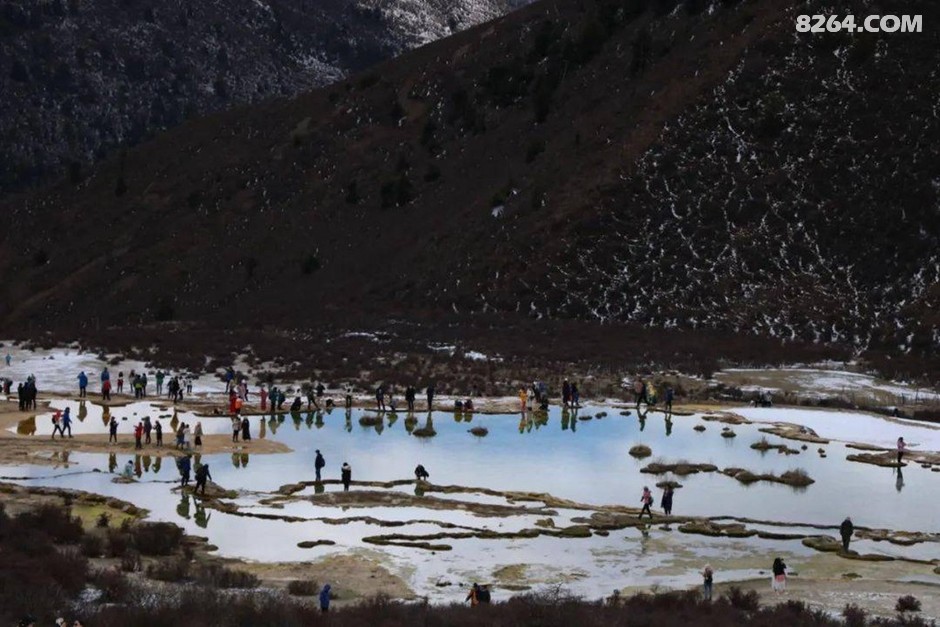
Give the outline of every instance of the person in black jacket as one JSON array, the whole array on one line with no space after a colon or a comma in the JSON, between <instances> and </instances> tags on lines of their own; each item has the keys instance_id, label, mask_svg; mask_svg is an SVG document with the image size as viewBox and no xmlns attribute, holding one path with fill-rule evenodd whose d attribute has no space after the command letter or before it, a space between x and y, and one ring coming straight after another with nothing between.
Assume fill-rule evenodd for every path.
<instances>
[{"instance_id":1,"label":"person in black jacket","mask_svg":"<svg viewBox=\"0 0 940 627\"><path fill-rule=\"evenodd\" d=\"M673 500L673 488L671 485L667 485L663 494L661 502L661 505L664 511L665 515L671 515Z\"/></svg>"},{"instance_id":2,"label":"person in black jacket","mask_svg":"<svg viewBox=\"0 0 940 627\"><path fill-rule=\"evenodd\" d=\"M341 479L344 487L344 491L349 491L349 487L351 482L351 467L348 463L344 462L341 468Z\"/></svg>"},{"instance_id":3,"label":"person in black jacket","mask_svg":"<svg viewBox=\"0 0 940 627\"><path fill-rule=\"evenodd\" d=\"M319 449L317 449L315 459L315 480L320 483L321 479L321 474L322 470L325 466L325 460Z\"/></svg>"},{"instance_id":4,"label":"person in black jacket","mask_svg":"<svg viewBox=\"0 0 940 627\"><path fill-rule=\"evenodd\" d=\"M842 539L843 549L844 551L848 552L850 541L854 533L854 526L850 518L848 517L841 523L840 530L840 534Z\"/></svg>"},{"instance_id":5,"label":"person in black jacket","mask_svg":"<svg viewBox=\"0 0 940 627\"><path fill-rule=\"evenodd\" d=\"M429 478L429 474L423 465L420 464L416 467L414 472L417 480L421 481L425 481Z\"/></svg>"},{"instance_id":6,"label":"person in black jacket","mask_svg":"<svg viewBox=\"0 0 940 627\"><path fill-rule=\"evenodd\" d=\"M207 481L212 479L209 469L209 464L203 464L196 470L195 475L196 483L194 491L199 491L201 487L201 493L204 495Z\"/></svg>"}]
</instances>

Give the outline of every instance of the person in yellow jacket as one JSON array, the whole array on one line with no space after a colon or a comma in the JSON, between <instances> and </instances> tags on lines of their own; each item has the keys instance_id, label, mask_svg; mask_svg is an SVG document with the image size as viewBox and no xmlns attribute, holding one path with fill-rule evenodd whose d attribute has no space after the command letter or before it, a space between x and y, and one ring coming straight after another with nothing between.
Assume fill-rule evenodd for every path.
<instances>
[{"instance_id":1,"label":"person in yellow jacket","mask_svg":"<svg viewBox=\"0 0 940 627\"><path fill-rule=\"evenodd\" d=\"M527 404L528 396L528 391L524 388L520 388L519 393L519 397L521 404L521 412L525 413Z\"/></svg>"},{"instance_id":2,"label":"person in yellow jacket","mask_svg":"<svg viewBox=\"0 0 940 627\"><path fill-rule=\"evenodd\" d=\"M479 601L478 592L479 594L479 586L477 583L473 583L471 588L465 600L470 602L472 608L478 605Z\"/></svg>"}]
</instances>

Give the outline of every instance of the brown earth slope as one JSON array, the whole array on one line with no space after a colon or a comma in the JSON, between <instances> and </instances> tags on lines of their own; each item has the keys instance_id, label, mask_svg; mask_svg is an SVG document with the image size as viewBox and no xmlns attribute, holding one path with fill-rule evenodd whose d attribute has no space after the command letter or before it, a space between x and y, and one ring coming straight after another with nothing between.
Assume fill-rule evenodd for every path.
<instances>
[{"instance_id":1,"label":"brown earth slope","mask_svg":"<svg viewBox=\"0 0 940 627\"><path fill-rule=\"evenodd\" d=\"M508 321L566 319L735 334L891 352L930 363L938 348L938 206L934 164L940 162L936 114L938 30L916 34L795 34L794 17L801 10L766 0L721 3L617 0L541 1L507 17L417 50L349 81L287 101L273 102L194 121L99 167L82 183L10 200L2 206L9 228L0 247L0 319L8 330L80 333L109 326L179 320L242 328L310 328L362 319L374 320L482 316L495 328ZM856 1L845 6L858 14L889 12L894 3ZM940 12L935 2L911 2L903 12L923 14L926 25Z\"/></svg>"}]
</instances>

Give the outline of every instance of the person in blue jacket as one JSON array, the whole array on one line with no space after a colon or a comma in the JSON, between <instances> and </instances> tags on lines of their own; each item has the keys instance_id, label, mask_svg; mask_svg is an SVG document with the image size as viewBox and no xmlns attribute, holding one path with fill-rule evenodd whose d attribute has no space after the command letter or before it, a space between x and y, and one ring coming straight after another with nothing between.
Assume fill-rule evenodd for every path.
<instances>
[{"instance_id":1,"label":"person in blue jacket","mask_svg":"<svg viewBox=\"0 0 940 627\"><path fill-rule=\"evenodd\" d=\"M80 397L86 397L87 395L86 391L88 383L88 378L85 372L83 371L78 375L78 379L80 391Z\"/></svg>"},{"instance_id":2,"label":"person in blue jacket","mask_svg":"<svg viewBox=\"0 0 940 627\"><path fill-rule=\"evenodd\" d=\"M329 611L330 599L330 594L331 586L327 584L323 586L323 587L319 595L319 599L321 612L326 613Z\"/></svg>"},{"instance_id":3,"label":"person in blue jacket","mask_svg":"<svg viewBox=\"0 0 940 627\"><path fill-rule=\"evenodd\" d=\"M64 438L66 430L68 431L68 437L72 439L71 424L72 421L70 413L70 408L66 407L63 413L61 420L61 433Z\"/></svg>"},{"instance_id":4,"label":"person in blue jacket","mask_svg":"<svg viewBox=\"0 0 940 627\"><path fill-rule=\"evenodd\" d=\"M110 380L110 375L109 371L107 367L105 367L101 373L100 377L101 379L102 384L103 383Z\"/></svg>"}]
</instances>

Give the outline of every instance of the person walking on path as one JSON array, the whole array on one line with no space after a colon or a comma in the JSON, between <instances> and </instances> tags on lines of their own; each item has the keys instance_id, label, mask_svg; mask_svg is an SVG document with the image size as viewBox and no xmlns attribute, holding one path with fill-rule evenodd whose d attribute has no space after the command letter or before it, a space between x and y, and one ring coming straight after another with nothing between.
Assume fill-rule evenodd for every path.
<instances>
[{"instance_id":1,"label":"person walking on path","mask_svg":"<svg viewBox=\"0 0 940 627\"><path fill-rule=\"evenodd\" d=\"M654 500L651 492L647 486L644 486L642 495L641 496L641 503L644 505L638 517L640 520L645 512L651 520L653 517L650 508Z\"/></svg>"},{"instance_id":2,"label":"person walking on path","mask_svg":"<svg viewBox=\"0 0 940 627\"><path fill-rule=\"evenodd\" d=\"M62 420L60 411L56 411L53 415L52 420L53 426L53 430L51 438L53 441L57 432L62 438L64 438L64 432L62 431L62 427L61 420Z\"/></svg>"},{"instance_id":3,"label":"person walking on path","mask_svg":"<svg viewBox=\"0 0 940 627\"><path fill-rule=\"evenodd\" d=\"M188 485L190 480L191 466L191 460L189 455L183 455L177 463L181 478L181 488L182 488Z\"/></svg>"},{"instance_id":4,"label":"person walking on path","mask_svg":"<svg viewBox=\"0 0 940 627\"><path fill-rule=\"evenodd\" d=\"M429 473L422 464L418 464L414 472L415 476L418 481L426 481L429 477Z\"/></svg>"},{"instance_id":5,"label":"person walking on path","mask_svg":"<svg viewBox=\"0 0 940 627\"><path fill-rule=\"evenodd\" d=\"M62 415L60 429L61 434L64 439L67 430L68 432L68 437L72 438L71 426L72 420L70 413L70 408L66 407Z\"/></svg>"},{"instance_id":6,"label":"person walking on path","mask_svg":"<svg viewBox=\"0 0 940 627\"><path fill-rule=\"evenodd\" d=\"M159 420L157 420L154 427L156 436L156 447L163 447L163 430L162 425Z\"/></svg>"},{"instance_id":7,"label":"person walking on path","mask_svg":"<svg viewBox=\"0 0 940 627\"><path fill-rule=\"evenodd\" d=\"M109 443L117 443L117 431L118 423L115 417L112 415L109 425Z\"/></svg>"},{"instance_id":8,"label":"person walking on path","mask_svg":"<svg viewBox=\"0 0 940 627\"><path fill-rule=\"evenodd\" d=\"M239 437L241 430L241 421L237 416L233 416L231 420L232 430L232 442L237 444Z\"/></svg>"},{"instance_id":9,"label":"person walking on path","mask_svg":"<svg viewBox=\"0 0 940 627\"><path fill-rule=\"evenodd\" d=\"M319 594L319 601L321 613L328 613L331 599L330 596L331 588L330 584L324 585Z\"/></svg>"},{"instance_id":10,"label":"person walking on path","mask_svg":"<svg viewBox=\"0 0 940 627\"><path fill-rule=\"evenodd\" d=\"M162 395L163 391L163 385L166 374L162 370L158 370L155 376L156 386L156 392L157 396Z\"/></svg>"},{"instance_id":11,"label":"person walking on path","mask_svg":"<svg viewBox=\"0 0 940 627\"><path fill-rule=\"evenodd\" d=\"M152 424L149 416L144 416L143 420L144 436L144 443L148 445L152 443L151 435L152 431Z\"/></svg>"},{"instance_id":12,"label":"person walking on path","mask_svg":"<svg viewBox=\"0 0 940 627\"><path fill-rule=\"evenodd\" d=\"M195 473L196 484L195 485L194 492L199 492L201 488L201 494L205 495L205 491L207 480L212 480L208 464L202 464L197 469Z\"/></svg>"},{"instance_id":13,"label":"person walking on path","mask_svg":"<svg viewBox=\"0 0 940 627\"><path fill-rule=\"evenodd\" d=\"M346 462L344 462L341 468L341 480L344 487L344 491L348 492L351 481L351 466Z\"/></svg>"},{"instance_id":14,"label":"person walking on path","mask_svg":"<svg viewBox=\"0 0 940 627\"><path fill-rule=\"evenodd\" d=\"M842 541L843 550L848 553L851 539L854 533L854 526L850 518L848 517L840 524L840 533Z\"/></svg>"},{"instance_id":15,"label":"person walking on path","mask_svg":"<svg viewBox=\"0 0 940 627\"><path fill-rule=\"evenodd\" d=\"M786 588L786 573L787 567L783 560L779 556L773 561L772 570L773 575L772 580L772 590L778 593L785 592Z\"/></svg>"},{"instance_id":16,"label":"person walking on path","mask_svg":"<svg viewBox=\"0 0 940 627\"><path fill-rule=\"evenodd\" d=\"M322 470L325 466L325 459L321 453L319 449L317 449L315 459L315 478L316 482L321 482L321 476Z\"/></svg>"},{"instance_id":17,"label":"person walking on path","mask_svg":"<svg viewBox=\"0 0 940 627\"><path fill-rule=\"evenodd\" d=\"M897 441L897 463L901 465L903 456L907 449L907 446L905 442L903 437L899 437Z\"/></svg>"},{"instance_id":18,"label":"person walking on path","mask_svg":"<svg viewBox=\"0 0 940 627\"><path fill-rule=\"evenodd\" d=\"M194 429L194 446L202 448L202 442L203 428L200 420L196 425Z\"/></svg>"},{"instance_id":19,"label":"person walking on path","mask_svg":"<svg viewBox=\"0 0 940 627\"><path fill-rule=\"evenodd\" d=\"M88 378L85 372L83 370L78 376L79 388L80 392L79 395L81 399L87 397L87 392Z\"/></svg>"},{"instance_id":20,"label":"person walking on path","mask_svg":"<svg viewBox=\"0 0 940 627\"><path fill-rule=\"evenodd\" d=\"M433 405L433 401L435 393L435 388L433 383L428 385L426 392L427 406L428 412L432 411Z\"/></svg>"},{"instance_id":21,"label":"person walking on path","mask_svg":"<svg viewBox=\"0 0 940 627\"><path fill-rule=\"evenodd\" d=\"M662 497L661 504L665 514L667 516L671 515L673 500L674 491L672 485L667 485L664 492Z\"/></svg>"},{"instance_id":22,"label":"person walking on path","mask_svg":"<svg viewBox=\"0 0 940 627\"><path fill-rule=\"evenodd\" d=\"M707 564L702 571L703 581L703 598L708 601L711 601L713 589L713 578L714 574L711 566Z\"/></svg>"}]
</instances>

